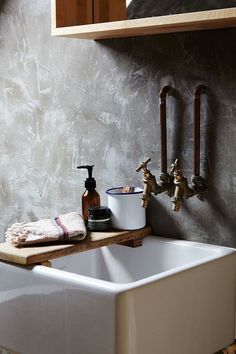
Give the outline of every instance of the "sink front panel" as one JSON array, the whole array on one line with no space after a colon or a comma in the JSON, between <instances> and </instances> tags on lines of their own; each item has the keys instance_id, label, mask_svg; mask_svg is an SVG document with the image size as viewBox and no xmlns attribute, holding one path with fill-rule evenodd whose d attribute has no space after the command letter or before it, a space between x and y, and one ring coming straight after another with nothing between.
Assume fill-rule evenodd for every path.
<instances>
[{"instance_id":1,"label":"sink front panel","mask_svg":"<svg viewBox=\"0 0 236 354\"><path fill-rule=\"evenodd\" d=\"M234 254L172 275L133 289L122 294L118 299L118 331L119 335L118 348L118 354L141 354L145 353L152 354L162 353L167 354L212 354L217 352L233 342L235 337L235 270L236 266Z\"/></svg>"},{"instance_id":2,"label":"sink front panel","mask_svg":"<svg viewBox=\"0 0 236 354\"><path fill-rule=\"evenodd\" d=\"M4 347L17 354L78 354L115 354L115 345L116 325L115 321L116 305L116 294L108 286L98 287L86 280L69 274L65 277L60 275L60 270L56 275L54 269L48 269L44 266L22 267L0 262L0 347Z\"/></svg>"}]
</instances>

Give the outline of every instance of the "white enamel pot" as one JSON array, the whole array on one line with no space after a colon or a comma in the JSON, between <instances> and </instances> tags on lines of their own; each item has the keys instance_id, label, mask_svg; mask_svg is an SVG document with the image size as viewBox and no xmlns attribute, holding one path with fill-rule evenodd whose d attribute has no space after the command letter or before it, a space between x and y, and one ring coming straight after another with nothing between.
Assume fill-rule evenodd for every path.
<instances>
[{"instance_id":1,"label":"white enamel pot","mask_svg":"<svg viewBox=\"0 0 236 354\"><path fill-rule=\"evenodd\" d=\"M106 192L108 199L108 207L110 208L112 215L111 214L112 226L114 229L125 230L133 230L143 228L146 224L146 209L141 207L141 202L140 198L143 191L140 187L135 187L133 192L126 193L122 193L122 187L118 188L112 188L107 190Z\"/></svg>"}]
</instances>

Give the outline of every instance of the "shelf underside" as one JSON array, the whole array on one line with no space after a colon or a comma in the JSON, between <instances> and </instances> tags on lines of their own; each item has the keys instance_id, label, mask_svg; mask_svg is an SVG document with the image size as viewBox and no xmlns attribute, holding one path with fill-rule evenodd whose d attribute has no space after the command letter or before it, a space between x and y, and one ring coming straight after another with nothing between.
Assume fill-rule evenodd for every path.
<instances>
[{"instance_id":1,"label":"shelf underside","mask_svg":"<svg viewBox=\"0 0 236 354\"><path fill-rule=\"evenodd\" d=\"M236 27L236 8L228 8L226 9L222 9L173 15L153 17L141 19L137 19L94 24L76 26L60 27L52 27L52 35L72 38L93 39L100 39L113 38L137 36L170 33L193 31L222 28Z\"/></svg>"}]
</instances>

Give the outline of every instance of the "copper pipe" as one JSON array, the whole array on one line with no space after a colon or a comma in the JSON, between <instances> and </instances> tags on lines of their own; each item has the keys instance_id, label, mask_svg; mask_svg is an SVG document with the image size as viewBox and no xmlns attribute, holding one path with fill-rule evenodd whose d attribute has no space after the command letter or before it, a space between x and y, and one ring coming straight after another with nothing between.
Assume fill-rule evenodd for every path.
<instances>
[{"instance_id":1,"label":"copper pipe","mask_svg":"<svg viewBox=\"0 0 236 354\"><path fill-rule=\"evenodd\" d=\"M206 91L206 86L202 85L198 85L194 93L194 168L193 172L194 176L200 176L200 125L201 105L201 94L205 93Z\"/></svg>"},{"instance_id":2,"label":"copper pipe","mask_svg":"<svg viewBox=\"0 0 236 354\"><path fill-rule=\"evenodd\" d=\"M159 94L160 102L160 120L161 140L161 173L167 173L167 138L166 119L166 96L169 91L170 93L171 87L169 86L164 86L161 90Z\"/></svg>"}]
</instances>

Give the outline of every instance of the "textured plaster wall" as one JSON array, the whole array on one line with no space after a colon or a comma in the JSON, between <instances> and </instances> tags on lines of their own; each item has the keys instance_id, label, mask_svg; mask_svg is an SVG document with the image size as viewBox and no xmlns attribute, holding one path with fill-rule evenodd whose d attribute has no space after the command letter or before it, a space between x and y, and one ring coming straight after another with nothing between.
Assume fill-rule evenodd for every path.
<instances>
[{"instance_id":1,"label":"textured plaster wall","mask_svg":"<svg viewBox=\"0 0 236 354\"><path fill-rule=\"evenodd\" d=\"M50 34L50 0L6 0L0 15L0 201L0 229L1 241L7 226L13 222L30 220L57 215L59 213L80 209L80 198L84 188L85 172L76 170L76 165L84 163L95 164L95 173L102 203L106 203L105 191L107 187L141 183L141 176L134 172L138 162L148 155L152 158L151 169L158 176L160 169L160 154L158 92L163 85L170 84L175 90L174 95L168 98L168 160L169 166L175 158L179 157L185 175L190 179L192 172L193 114L193 90L200 83L204 83L208 88L202 102L202 170L209 183L209 189L202 202L195 198L185 202L180 213L171 212L171 201L164 195L153 198L148 213L148 220L157 234L236 247L235 229L236 201L235 147L236 135L236 29L230 29L111 40L97 42L93 41L53 38ZM227 5L236 5L234 0Z\"/></svg>"}]
</instances>

